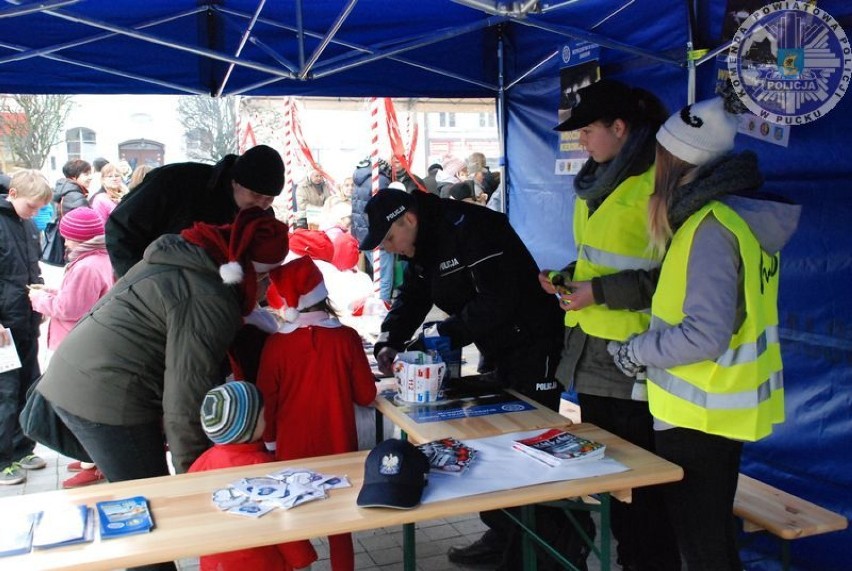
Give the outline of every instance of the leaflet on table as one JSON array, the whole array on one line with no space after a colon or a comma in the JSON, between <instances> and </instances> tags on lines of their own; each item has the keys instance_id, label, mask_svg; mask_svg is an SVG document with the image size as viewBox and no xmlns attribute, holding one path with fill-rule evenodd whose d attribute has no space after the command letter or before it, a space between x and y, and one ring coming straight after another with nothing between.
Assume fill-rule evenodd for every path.
<instances>
[{"instance_id":1,"label":"leaflet on table","mask_svg":"<svg viewBox=\"0 0 852 571\"><path fill-rule=\"evenodd\" d=\"M150 532L154 525L146 497L137 496L130 498L97 502L96 507L99 517L101 537L105 539L140 533Z\"/></svg>"},{"instance_id":2,"label":"leaflet on table","mask_svg":"<svg viewBox=\"0 0 852 571\"><path fill-rule=\"evenodd\" d=\"M33 538L33 548L37 549L55 547L80 543L89 542L94 539L94 509L84 505L79 506L63 506L46 509L41 515L37 523Z\"/></svg>"},{"instance_id":3,"label":"leaflet on table","mask_svg":"<svg viewBox=\"0 0 852 571\"><path fill-rule=\"evenodd\" d=\"M558 466L564 461L572 461L589 460L603 458L605 451L605 445L572 434L558 429L550 429L540 434L522 439L513 441L512 447L550 466Z\"/></svg>"},{"instance_id":4,"label":"leaflet on table","mask_svg":"<svg viewBox=\"0 0 852 571\"><path fill-rule=\"evenodd\" d=\"M447 421L462 418L466 418L518 412L530 410L534 410L535 406L524 401L498 388L493 393L467 397L453 398L424 405L404 403L394 399L394 393L387 391L381 394L395 405L405 412L407 416L418 423L425 423Z\"/></svg>"},{"instance_id":5,"label":"leaflet on table","mask_svg":"<svg viewBox=\"0 0 852 571\"><path fill-rule=\"evenodd\" d=\"M476 457L477 451L454 438L449 437L417 446L429 458L430 472L456 476L461 475L470 465Z\"/></svg>"},{"instance_id":6,"label":"leaflet on table","mask_svg":"<svg viewBox=\"0 0 852 571\"><path fill-rule=\"evenodd\" d=\"M0 528L0 556L9 556L27 553L30 551L32 543L34 526L39 516L39 512L33 513L5 513L3 519L3 524Z\"/></svg>"}]
</instances>

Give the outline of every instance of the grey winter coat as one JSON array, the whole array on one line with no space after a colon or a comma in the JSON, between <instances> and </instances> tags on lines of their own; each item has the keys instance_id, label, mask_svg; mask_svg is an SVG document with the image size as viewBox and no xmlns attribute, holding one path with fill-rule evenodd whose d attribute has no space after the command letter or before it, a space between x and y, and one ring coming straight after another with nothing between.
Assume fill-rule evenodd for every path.
<instances>
[{"instance_id":1,"label":"grey winter coat","mask_svg":"<svg viewBox=\"0 0 852 571\"><path fill-rule=\"evenodd\" d=\"M209 447L209 442L201 427L199 417L200 404L207 391L223 382L222 365L227 350L242 324L240 297L236 289L223 283L217 266L204 250L183 240L180 236L169 234L161 237L146 249L142 262L133 267L70 333L59 347L37 389L55 405L92 422L125 426L162 421L176 471L185 472L196 458Z\"/></svg>"}]
</instances>

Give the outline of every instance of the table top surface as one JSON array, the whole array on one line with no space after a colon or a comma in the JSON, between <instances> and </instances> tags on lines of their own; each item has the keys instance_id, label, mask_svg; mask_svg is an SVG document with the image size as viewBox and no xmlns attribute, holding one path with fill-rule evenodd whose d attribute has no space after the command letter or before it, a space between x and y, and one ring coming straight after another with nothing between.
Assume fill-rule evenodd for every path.
<instances>
[{"instance_id":1,"label":"table top surface","mask_svg":"<svg viewBox=\"0 0 852 571\"><path fill-rule=\"evenodd\" d=\"M11 511L36 511L64 503L93 506L95 502L141 495L148 498L156 527L151 533L104 540L98 538L92 543L35 551L27 555L0 558L0 566L5 569L111 569L296 540L439 519L451 516L604 492L624 492L636 487L675 481L683 476L680 468L593 425L581 424L573 426L571 432L607 444L607 455L630 467L629 471L597 477L544 484L472 496L462 502L450 500L426 504L412 510L357 508L356 499L362 484L366 451L330 456L107 484L86 488L54 491L0 499L0 509L7 518ZM328 499L308 503L289 510L277 509L256 520L220 512L211 501L211 492L243 477L262 476L286 467L301 467L328 474L347 475L352 483L350 488L330 490Z\"/></svg>"},{"instance_id":2,"label":"table top surface","mask_svg":"<svg viewBox=\"0 0 852 571\"><path fill-rule=\"evenodd\" d=\"M444 421L417 423L408 413L409 408L399 406L381 394L377 396L374 405L383 415L406 432L408 439L417 445L450 436L461 440L482 438L502 434L557 427L566 428L572 425L571 420L514 391L506 389L506 392L535 407L528 410L461 418Z\"/></svg>"}]
</instances>

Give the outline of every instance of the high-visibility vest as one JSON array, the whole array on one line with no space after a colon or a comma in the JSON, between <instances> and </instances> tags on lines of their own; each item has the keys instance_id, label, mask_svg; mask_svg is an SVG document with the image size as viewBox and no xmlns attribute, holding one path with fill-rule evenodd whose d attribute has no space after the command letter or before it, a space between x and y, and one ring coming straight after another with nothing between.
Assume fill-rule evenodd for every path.
<instances>
[{"instance_id":1,"label":"high-visibility vest","mask_svg":"<svg viewBox=\"0 0 852 571\"><path fill-rule=\"evenodd\" d=\"M683 306L687 288L686 270L695 233L703 219L711 214L737 238L744 275L745 320L731 338L727 351L717 358L666 369L647 368L648 405L654 417L669 424L743 441L755 441L771 433L773 424L784 421L783 380L779 338L777 301L779 278L779 254L771 255L763 250L746 222L729 207L719 202L711 201L687 220L674 236L667 253L652 303L652 331L679 325L684 319Z\"/></svg>"},{"instance_id":2,"label":"high-visibility vest","mask_svg":"<svg viewBox=\"0 0 852 571\"><path fill-rule=\"evenodd\" d=\"M613 274L622 270L639 269L651 270L661 264L649 247L649 238L647 229L648 203L654 187L654 167L642 174L628 178L617 187L591 216L584 200L576 199L574 211L574 239L577 246L577 260L573 275L573 281L588 281L593 278ZM610 340L624 341L633 335L646 331L650 322L649 312L610 309L604 305L593 304L580 310L566 312L565 323L568 327L580 326L587 335Z\"/></svg>"}]
</instances>

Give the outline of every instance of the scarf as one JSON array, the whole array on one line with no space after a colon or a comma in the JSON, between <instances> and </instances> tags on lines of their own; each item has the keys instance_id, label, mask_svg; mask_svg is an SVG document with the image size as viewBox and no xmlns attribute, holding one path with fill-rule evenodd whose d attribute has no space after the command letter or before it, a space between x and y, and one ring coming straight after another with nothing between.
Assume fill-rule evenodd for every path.
<instances>
[{"instance_id":1,"label":"scarf","mask_svg":"<svg viewBox=\"0 0 852 571\"><path fill-rule=\"evenodd\" d=\"M297 329L302 328L315 326L329 328L336 328L342 325L338 319L329 315L324 311L314 311L310 312L301 312L296 320L292 322L286 322L279 327L279 332L285 334L291 333Z\"/></svg>"},{"instance_id":2,"label":"scarf","mask_svg":"<svg viewBox=\"0 0 852 571\"><path fill-rule=\"evenodd\" d=\"M699 168L696 178L678 189L668 210L669 222L674 232L693 214L710 201L731 194L750 194L762 185L763 179L758 169L757 157L753 152L748 151L738 155L727 155Z\"/></svg>"},{"instance_id":3,"label":"scarf","mask_svg":"<svg viewBox=\"0 0 852 571\"><path fill-rule=\"evenodd\" d=\"M574 179L574 189L578 197L586 201L591 214L626 178L643 173L653 164L655 156L655 131L647 124L641 124L631 130L626 141L620 152L610 161L606 163L598 163L592 159L588 159Z\"/></svg>"},{"instance_id":4,"label":"scarf","mask_svg":"<svg viewBox=\"0 0 852 571\"><path fill-rule=\"evenodd\" d=\"M77 259L90 252L106 249L105 240L105 235L98 235L88 241L81 243L72 250L70 250L66 253L66 257L69 264Z\"/></svg>"}]
</instances>

